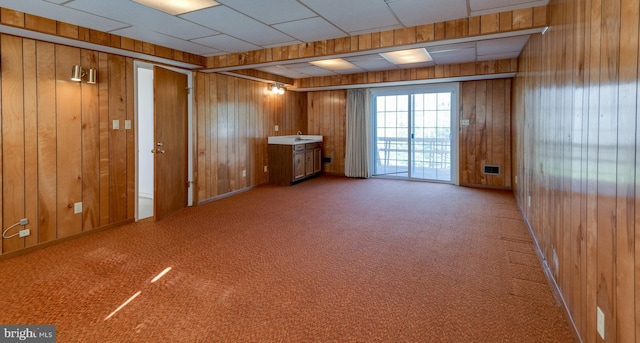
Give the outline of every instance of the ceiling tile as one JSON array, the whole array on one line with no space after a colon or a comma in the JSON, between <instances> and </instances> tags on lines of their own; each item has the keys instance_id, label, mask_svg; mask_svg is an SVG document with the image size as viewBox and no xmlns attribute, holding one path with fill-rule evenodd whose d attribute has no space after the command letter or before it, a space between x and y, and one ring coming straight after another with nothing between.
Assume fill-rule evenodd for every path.
<instances>
[{"instance_id":1,"label":"ceiling tile","mask_svg":"<svg viewBox=\"0 0 640 343\"><path fill-rule=\"evenodd\" d=\"M503 59L507 59L516 58L519 56L520 52L504 52L500 53L483 55L478 55L477 57L477 61L489 61Z\"/></svg>"},{"instance_id":2,"label":"ceiling tile","mask_svg":"<svg viewBox=\"0 0 640 343\"><path fill-rule=\"evenodd\" d=\"M221 3L261 22L269 25L308 18L316 16L316 14L295 0L274 0L266 1L260 0L256 1L238 0L217 0Z\"/></svg>"},{"instance_id":3,"label":"ceiling tile","mask_svg":"<svg viewBox=\"0 0 640 343\"><path fill-rule=\"evenodd\" d=\"M416 26L428 23L440 22L450 20L458 19L467 17L467 7L466 0L449 0L445 1L437 0L387 0L388 5L402 23L407 27Z\"/></svg>"},{"instance_id":4,"label":"ceiling tile","mask_svg":"<svg viewBox=\"0 0 640 343\"><path fill-rule=\"evenodd\" d=\"M30 1L0 0L0 7L19 11L59 21L107 32L116 29L127 27L129 24L119 21L109 19L68 8L44 1L35 0Z\"/></svg>"},{"instance_id":5,"label":"ceiling tile","mask_svg":"<svg viewBox=\"0 0 640 343\"><path fill-rule=\"evenodd\" d=\"M204 55L219 52L216 49L180 39L151 31L138 29L133 27L112 31L115 34L143 41L149 42L154 44L190 52L192 53Z\"/></svg>"},{"instance_id":6,"label":"ceiling tile","mask_svg":"<svg viewBox=\"0 0 640 343\"><path fill-rule=\"evenodd\" d=\"M228 7L222 6L217 6L210 8L180 15L180 17L234 37L259 46L269 45L291 41L293 38L236 11Z\"/></svg>"},{"instance_id":7,"label":"ceiling tile","mask_svg":"<svg viewBox=\"0 0 640 343\"><path fill-rule=\"evenodd\" d=\"M142 27L171 36L187 40L216 34L220 33L215 31L187 21L180 18L142 5L128 0L111 0L107 1L97 0L75 0L65 5L65 6L102 16L118 18L124 22L131 23L133 26Z\"/></svg>"},{"instance_id":8,"label":"ceiling tile","mask_svg":"<svg viewBox=\"0 0 640 343\"><path fill-rule=\"evenodd\" d=\"M295 67L291 68L287 67L287 69L301 73L311 76L326 76L337 75L337 73L329 70L325 69L312 65L309 64L309 65L301 67Z\"/></svg>"},{"instance_id":9,"label":"ceiling tile","mask_svg":"<svg viewBox=\"0 0 640 343\"><path fill-rule=\"evenodd\" d=\"M480 41L477 42L477 53L480 57L480 55L486 55L503 53L514 52L520 52L528 40L529 35L523 35L519 36L505 38Z\"/></svg>"},{"instance_id":10,"label":"ceiling tile","mask_svg":"<svg viewBox=\"0 0 640 343\"><path fill-rule=\"evenodd\" d=\"M273 27L303 42L310 42L345 36L345 33L341 31L320 17L316 17L312 18L306 19L274 25Z\"/></svg>"},{"instance_id":11,"label":"ceiling tile","mask_svg":"<svg viewBox=\"0 0 640 343\"><path fill-rule=\"evenodd\" d=\"M377 71L395 69L397 68L397 66L377 54L371 54L373 55L368 55L349 57L344 59L351 63L367 71Z\"/></svg>"},{"instance_id":12,"label":"ceiling tile","mask_svg":"<svg viewBox=\"0 0 640 343\"><path fill-rule=\"evenodd\" d=\"M305 78L310 76L310 75L302 73L279 66L269 66L271 67L266 67L256 68L256 70L264 71L265 72L283 76L295 79L300 78Z\"/></svg>"},{"instance_id":13,"label":"ceiling tile","mask_svg":"<svg viewBox=\"0 0 640 343\"><path fill-rule=\"evenodd\" d=\"M339 0L299 0L320 15L343 31L348 32L362 31L383 26L390 26L397 25L398 22L384 0L353 0L349 1Z\"/></svg>"},{"instance_id":14,"label":"ceiling tile","mask_svg":"<svg viewBox=\"0 0 640 343\"><path fill-rule=\"evenodd\" d=\"M475 48L470 47L466 48L454 50L443 50L439 52L433 52L429 50L434 62L439 65L459 63L476 62L476 53Z\"/></svg>"},{"instance_id":15,"label":"ceiling tile","mask_svg":"<svg viewBox=\"0 0 640 343\"><path fill-rule=\"evenodd\" d=\"M350 36L355 36L363 34L366 34L374 32L378 32L387 31L404 28L404 26L400 23L397 24L389 26L375 27L363 30L351 31L348 32Z\"/></svg>"},{"instance_id":16,"label":"ceiling tile","mask_svg":"<svg viewBox=\"0 0 640 343\"><path fill-rule=\"evenodd\" d=\"M192 42L207 46L212 47L219 50L231 53L234 52L241 52L245 51L256 50L260 48L260 47L226 35L222 34L218 35L200 38L192 40Z\"/></svg>"},{"instance_id":17,"label":"ceiling tile","mask_svg":"<svg viewBox=\"0 0 640 343\"><path fill-rule=\"evenodd\" d=\"M541 6L548 4L548 0L469 0L470 15L477 15L507 11L523 8Z\"/></svg>"}]
</instances>

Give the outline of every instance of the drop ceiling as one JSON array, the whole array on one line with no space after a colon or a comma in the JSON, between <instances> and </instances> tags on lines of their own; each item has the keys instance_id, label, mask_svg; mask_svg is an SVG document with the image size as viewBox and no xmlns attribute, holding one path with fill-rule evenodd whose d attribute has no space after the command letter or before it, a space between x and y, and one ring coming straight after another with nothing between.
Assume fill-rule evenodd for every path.
<instances>
[{"instance_id":1,"label":"drop ceiling","mask_svg":"<svg viewBox=\"0 0 640 343\"><path fill-rule=\"evenodd\" d=\"M0 0L0 7L6 8L102 31L204 56L212 56L363 34L463 18L471 16L545 5L549 0L270 0L217 0L220 5L174 16L129 0ZM517 57L528 39L528 35L515 36L425 47L434 60L418 65L397 66L375 53L344 57L355 67L349 70L333 71L314 66L306 61L292 61L276 65L261 66L258 70L293 78L373 71L440 64L459 63Z\"/></svg>"}]
</instances>

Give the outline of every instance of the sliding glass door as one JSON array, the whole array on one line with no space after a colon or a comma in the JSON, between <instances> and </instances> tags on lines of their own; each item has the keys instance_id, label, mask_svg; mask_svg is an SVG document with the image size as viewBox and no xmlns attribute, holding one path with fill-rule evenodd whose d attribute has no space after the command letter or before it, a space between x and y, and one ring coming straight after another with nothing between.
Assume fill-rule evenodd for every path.
<instances>
[{"instance_id":1,"label":"sliding glass door","mask_svg":"<svg viewBox=\"0 0 640 343\"><path fill-rule=\"evenodd\" d=\"M397 88L372 91L372 96L375 127L374 134L374 175L457 183L456 162L455 126L457 90L457 84L448 84L435 86L415 88Z\"/></svg>"}]
</instances>

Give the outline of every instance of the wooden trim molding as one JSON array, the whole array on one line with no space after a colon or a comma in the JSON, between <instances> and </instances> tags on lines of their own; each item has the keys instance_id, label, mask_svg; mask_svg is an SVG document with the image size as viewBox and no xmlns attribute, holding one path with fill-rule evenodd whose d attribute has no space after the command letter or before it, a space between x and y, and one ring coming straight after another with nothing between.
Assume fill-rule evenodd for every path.
<instances>
[{"instance_id":1,"label":"wooden trim molding","mask_svg":"<svg viewBox=\"0 0 640 343\"><path fill-rule=\"evenodd\" d=\"M547 6L534 7L429 24L413 27L365 34L349 37L332 39L270 48L238 53L205 57L205 68L210 69L248 66L266 63L299 59L318 58L334 55L370 51L383 48L399 47L415 44L475 37L500 33L514 32L546 27L548 23Z\"/></svg>"},{"instance_id":2,"label":"wooden trim molding","mask_svg":"<svg viewBox=\"0 0 640 343\"><path fill-rule=\"evenodd\" d=\"M0 8L0 24L18 28L65 38L76 40L83 42L96 44L143 54L201 66L204 66L205 58L202 56L181 51L125 37L70 24L17 11L5 8Z\"/></svg>"},{"instance_id":3,"label":"wooden trim molding","mask_svg":"<svg viewBox=\"0 0 640 343\"><path fill-rule=\"evenodd\" d=\"M518 67L516 58L499 60L446 65L440 65L429 67L403 69L332 76L304 78L305 79L297 79L291 89L307 89L322 88L352 85L367 85L396 82L439 79L465 77L480 76L498 74L507 74L516 73Z\"/></svg>"}]
</instances>

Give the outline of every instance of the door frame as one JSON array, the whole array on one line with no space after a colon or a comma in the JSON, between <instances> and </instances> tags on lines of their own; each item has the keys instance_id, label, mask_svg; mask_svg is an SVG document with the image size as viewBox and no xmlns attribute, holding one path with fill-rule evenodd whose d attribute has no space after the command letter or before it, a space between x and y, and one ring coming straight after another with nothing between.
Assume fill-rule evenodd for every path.
<instances>
[{"instance_id":1,"label":"door frame","mask_svg":"<svg viewBox=\"0 0 640 343\"><path fill-rule=\"evenodd\" d=\"M384 87L374 88L370 90L370 106L371 116L370 131L371 129L370 149L371 153L370 162L372 171L375 163L376 141L376 131L377 127L376 116L376 96L401 95L416 93L429 93L452 92L451 105L451 135L451 181L445 183L459 185L459 135L460 127L459 123L460 99L460 82L449 82L447 83L419 84L408 86ZM409 177L408 180L423 181L422 179L413 178ZM423 180L429 182L443 182L436 180ZM413 125L410 117L409 126ZM379 178L385 176L375 176Z\"/></svg>"},{"instance_id":2,"label":"door frame","mask_svg":"<svg viewBox=\"0 0 640 343\"><path fill-rule=\"evenodd\" d=\"M156 66L187 75L187 82L189 90L187 97L188 112L187 145L188 149L187 153L188 165L187 176L188 174L189 184L187 196L187 206L193 206L194 188L194 179L193 174L194 170L193 145L194 140L193 133L193 91L193 75L192 71L158 64L135 60L134 63L134 115L135 167L135 221L139 221L139 209L138 205L139 189L137 181L139 176L139 160L138 133L138 69L148 69L153 71L153 67Z\"/></svg>"}]
</instances>

